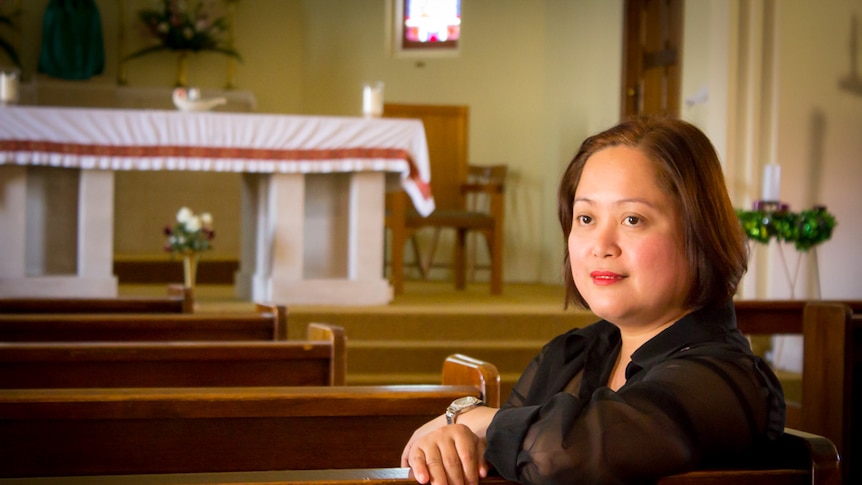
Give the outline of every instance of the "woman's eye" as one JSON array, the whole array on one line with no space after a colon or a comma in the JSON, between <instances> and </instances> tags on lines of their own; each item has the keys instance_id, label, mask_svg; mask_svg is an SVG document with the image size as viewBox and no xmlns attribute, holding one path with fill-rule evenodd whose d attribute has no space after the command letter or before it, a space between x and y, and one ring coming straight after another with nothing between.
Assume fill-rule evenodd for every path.
<instances>
[{"instance_id":1,"label":"woman's eye","mask_svg":"<svg viewBox=\"0 0 862 485\"><path fill-rule=\"evenodd\" d=\"M626 224L631 225L636 225L640 223L641 221L640 217L634 216L627 216L625 219Z\"/></svg>"},{"instance_id":2,"label":"woman's eye","mask_svg":"<svg viewBox=\"0 0 862 485\"><path fill-rule=\"evenodd\" d=\"M581 224L588 224L592 222L592 218L590 216L584 215L580 215L579 217L578 215L578 219Z\"/></svg>"}]
</instances>

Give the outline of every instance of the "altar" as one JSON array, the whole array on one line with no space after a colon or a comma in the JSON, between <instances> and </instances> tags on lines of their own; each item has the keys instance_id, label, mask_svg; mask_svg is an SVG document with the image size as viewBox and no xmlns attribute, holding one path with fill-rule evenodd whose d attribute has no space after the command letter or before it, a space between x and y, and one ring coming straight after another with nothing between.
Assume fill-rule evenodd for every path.
<instances>
[{"instance_id":1,"label":"altar","mask_svg":"<svg viewBox=\"0 0 862 485\"><path fill-rule=\"evenodd\" d=\"M420 213L427 214L434 210L425 131L419 120L210 112L194 113L160 110L96 109L7 106L0 109L0 296L116 296L118 283L112 272L115 171L181 171L242 173L240 267L234 278L238 298L287 304L375 305L391 302L392 290L384 276L384 191L405 190ZM59 172L73 176L67 200L57 200L63 182L52 182L51 177ZM50 208L71 210L68 218L54 213Z\"/></svg>"}]
</instances>

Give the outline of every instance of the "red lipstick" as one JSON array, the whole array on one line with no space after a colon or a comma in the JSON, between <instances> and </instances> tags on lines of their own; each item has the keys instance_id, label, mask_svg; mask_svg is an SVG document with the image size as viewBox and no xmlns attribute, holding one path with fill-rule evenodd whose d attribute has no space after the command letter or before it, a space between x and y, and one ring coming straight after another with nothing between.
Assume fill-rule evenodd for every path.
<instances>
[{"instance_id":1,"label":"red lipstick","mask_svg":"<svg viewBox=\"0 0 862 485\"><path fill-rule=\"evenodd\" d=\"M608 271L592 271L590 275L594 283L594 284L602 286L609 285L616 283L620 281L624 278L622 275Z\"/></svg>"}]
</instances>

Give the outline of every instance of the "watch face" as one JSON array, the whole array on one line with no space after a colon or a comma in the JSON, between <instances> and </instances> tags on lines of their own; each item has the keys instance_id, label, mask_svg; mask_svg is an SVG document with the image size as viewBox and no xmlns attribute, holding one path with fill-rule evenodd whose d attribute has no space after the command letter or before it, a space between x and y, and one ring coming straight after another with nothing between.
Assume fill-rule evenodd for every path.
<instances>
[{"instance_id":1,"label":"watch face","mask_svg":"<svg viewBox=\"0 0 862 485\"><path fill-rule=\"evenodd\" d=\"M451 403L451 407L455 410L459 410L473 405L481 401L477 398L472 396L467 396L457 399Z\"/></svg>"}]
</instances>

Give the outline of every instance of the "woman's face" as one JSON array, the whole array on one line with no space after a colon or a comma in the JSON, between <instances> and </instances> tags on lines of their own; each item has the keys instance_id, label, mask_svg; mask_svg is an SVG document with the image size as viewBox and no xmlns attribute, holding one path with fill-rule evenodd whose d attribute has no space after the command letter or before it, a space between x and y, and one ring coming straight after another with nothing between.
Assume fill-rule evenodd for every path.
<instances>
[{"instance_id":1,"label":"woman's face","mask_svg":"<svg viewBox=\"0 0 862 485\"><path fill-rule=\"evenodd\" d=\"M579 291L596 315L621 327L644 328L671 323L688 312L685 303L691 278L684 251L681 216L677 205L671 197L660 189L657 183L655 165L637 149L625 146L614 146L597 151L587 160L576 191L573 209L573 223L568 242L573 279Z\"/></svg>"}]
</instances>

